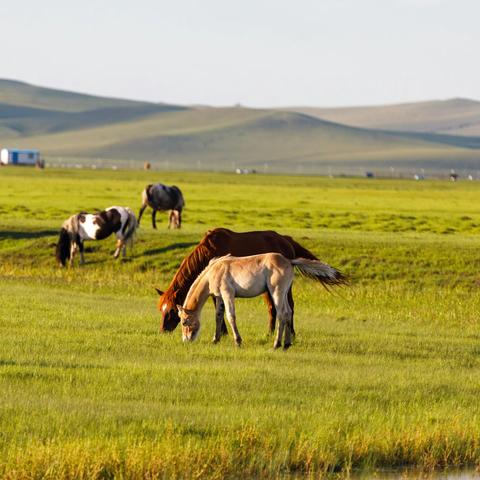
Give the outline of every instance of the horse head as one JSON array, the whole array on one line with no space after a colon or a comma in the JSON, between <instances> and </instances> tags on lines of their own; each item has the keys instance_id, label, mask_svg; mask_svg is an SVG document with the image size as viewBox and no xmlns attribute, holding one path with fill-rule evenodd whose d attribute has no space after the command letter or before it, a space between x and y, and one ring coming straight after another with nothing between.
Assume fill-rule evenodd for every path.
<instances>
[{"instance_id":1,"label":"horse head","mask_svg":"<svg viewBox=\"0 0 480 480\"><path fill-rule=\"evenodd\" d=\"M157 293L160 295L157 306L161 316L160 325L160 332L169 332L174 330L180 322L180 320L176 304L176 292L171 293L167 291L168 292L163 292L156 288Z\"/></svg>"},{"instance_id":2,"label":"horse head","mask_svg":"<svg viewBox=\"0 0 480 480\"><path fill-rule=\"evenodd\" d=\"M169 228L176 229L182 228L181 227L181 211L179 210L171 210L169 216Z\"/></svg>"},{"instance_id":3,"label":"horse head","mask_svg":"<svg viewBox=\"0 0 480 480\"><path fill-rule=\"evenodd\" d=\"M200 324L197 311L189 310L180 305L177 305L177 308L181 322L182 330L182 338L184 342L193 341L197 338L200 330Z\"/></svg>"},{"instance_id":4,"label":"horse head","mask_svg":"<svg viewBox=\"0 0 480 480\"><path fill-rule=\"evenodd\" d=\"M56 245L56 258L58 262L61 266L65 266L68 259L70 259L70 247L71 241L69 232L63 227L60 232L58 243Z\"/></svg>"}]
</instances>

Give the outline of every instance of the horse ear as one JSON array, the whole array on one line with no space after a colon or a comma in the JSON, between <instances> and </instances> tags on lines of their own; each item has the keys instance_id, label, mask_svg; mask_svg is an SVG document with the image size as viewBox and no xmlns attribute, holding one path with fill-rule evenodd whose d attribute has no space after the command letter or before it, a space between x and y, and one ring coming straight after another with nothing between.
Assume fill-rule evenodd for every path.
<instances>
[{"instance_id":1,"label":"horse ear","mask_svg":"<svg viewBox=\"0 0 480 480\"><path fill-rule=\"evenodd\" d=\"M165 293L156 287L154 287L157 292L159 295L160 296L161 296Z\"/></svg>"}]
</instances>

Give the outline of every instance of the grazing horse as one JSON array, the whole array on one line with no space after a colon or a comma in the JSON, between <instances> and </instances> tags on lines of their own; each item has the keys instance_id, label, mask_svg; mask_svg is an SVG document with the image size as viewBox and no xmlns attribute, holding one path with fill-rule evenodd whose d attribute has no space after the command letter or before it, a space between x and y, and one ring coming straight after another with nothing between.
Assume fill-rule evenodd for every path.
<instances>
[{"instance_id":1,"label":"grazing horse","mask_svg":"<svg viewBox=\"0 0 480 480\"><path fill-rule=\"evenodd\" d=\"M229 254L239 257L272 252L281 253L285 258L292 259L300 257L315 260L319 259L312 253L303 247L289 236L285 236L273 231L256 231L239 233L223 228L217 228L208 232L191 253L184 259L166 291L156 290L160 296L158 303L158 308L161 313L160 332L173 331L180 321L176 305L183 304L189 289L197 277L214 257L220 257ZM269 312L269 329L272 334L275 330L276 308L270 295L267 291L264 296ZM318 275L315 279L325 286L343 284L347 281L339 271L334 279ZM222 318L222 333L228 333L223 317L223 302L216 302L216 316ZM289 307L294 311L294 302L291 288L288 293ZM292 333L294 334L292 319Z\"/></svg>"},{"instance_id":2,"label":"grazing horse","mask_svg":"<svg viewBox=\"0 0 480 480\"><path fill-rule=\"evenodd\" d=\"M338 278L339 272L330 266L319 261L300 258L294 259L288 259L278 253L263 254L243 257L233 257L229 255L212 260L204 271L199 275L190 288L183 305L177 305L181 322L183 342L192 341L198 336L200 328L200 317L201 311L208 297L212 295L217 299L221 298L224 304L228 321L232 329L236 345L240 347L242 340L237 327L234 302L235 297L246 298L252 298L267 292L272 299L277 313L279 324L273 348L280 348L285 331L284 349L288 349L291 345L292 335L292 310L288 301L288 293L291 289L294 276L294 266L307 277L315 278L320 277L334 281ZM219 341L222 333L221 322L217 316L216 329L214 339L215 343Z\"/></svg>"},{"instance_id":3,"label":"grazing horse","mask_svg":"<svg viewBox=\"0 0 480 480\"><path fill-rule=\"evenodd\" d=\"M139 224L144 211L148 205L152 208L152 225L155 230L156 228L156 213L158 210L163 211L170 210L168 228L181 228L181 217L182 211L185 205L184 199L182 193L178 187L174 186L167 186L159 183L146 186L142 193L142 205L139 212L138 223Z\"/></svg>"},{"instance_id":4,"label":"grazing horse","mask_svg":"<svg viewBox=\"0 0 480 480\"><path fill-rule=\"evenodd\" d=\"M136 218L132 210L126 207L119 207L115 206L94 214L90 214L83 212L72 216L63 223L60 233L59 240L56 246L56 257L60 265L64 267L68 259L70 266L73 266L73 261L77 248L80 252L80 264L85 263L84 256L84 240L101 240L106 238L115 233L117 241L114 257L117 258L122 250L125 257L126 253L126 243L133 244L133 237L137 227L137 223Z\"/></svg>"}]
</instances>

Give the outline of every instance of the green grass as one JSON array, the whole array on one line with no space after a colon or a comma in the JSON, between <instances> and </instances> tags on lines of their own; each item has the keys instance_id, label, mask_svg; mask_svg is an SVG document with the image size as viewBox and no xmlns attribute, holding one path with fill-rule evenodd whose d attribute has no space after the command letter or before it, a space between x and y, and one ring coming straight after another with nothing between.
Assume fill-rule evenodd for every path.
<instances>
[{"instance_id":1,"label":"green grass","mask_svg":"<svg viewBox=\"0 0 480 480\"><path fill-rule=\"evenodd\" d=\"M66 478L277 477L288 474L347 476L352 472L397 467L439 468L480 466L480 411L477 386L480 380L479 287L479 187L475 182L455 183L187 173L98 172L2 168L0 180L0 478ZM179 330L170 335L159 335L154 286L165 287L182 259L208 228L222 225L240 230L269 228L292 235L322 258L352 276L352 287L329 293L311 282L297 277L295 285L297 341L288 352L273 351L267 331L267 313L261 299L237 300L238 324L245 346L235 349L231 336L212 346L213 309L208 303L202 317L202 331L198 342L183 346ZM143 218L132 257L116 263L111 257L114 240L88 243L85 266L62 270L55 266L52 243L63 220L71 213L119 204L138 208L142 186L154 180L181 186L187 203L182 231L167 231L165 216L153 232L147 216Z\"/></svg>"}]
</instances>

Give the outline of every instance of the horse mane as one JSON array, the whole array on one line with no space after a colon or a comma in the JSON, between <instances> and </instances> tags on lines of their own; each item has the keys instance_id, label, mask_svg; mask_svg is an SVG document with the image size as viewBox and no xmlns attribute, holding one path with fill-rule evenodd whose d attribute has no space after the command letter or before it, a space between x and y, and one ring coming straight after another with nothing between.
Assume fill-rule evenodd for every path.
<instances>
[{"instance_id":1,"label":"horse mane","mask_svg":"<svg viewBox=\"0 0 480 480\"><path fill-rule=\"evenodd\" d=\"M214 257L209 261L208 266L210 266L214 264L220 260L221 260L225 258L233 256L229 253L227 254L222 256L216 257Z\"/></svg>"},{"instance_id":2,"label":"horse mane","mask_svg":"<svg viewBox=\"0 0 480 480\"><path fill-rule=\"evenodd\" d=\"M198 276L208 265L210 261L217 256L216 248L214 245L208 232L207 234L195 248L182 262L170 284L167 291L171 293L175 291L181 291L185 296L192 284Z\"/></svg>"},{"instance_id":3,"label":"horse mane","mask_svg":"<svg viewBox=\"0 0 480 480\"><path fill-rule=\"evenodd\" d=\"M76 235L78 233L79 227L79 217L82 215L86 214L86 212L80 212L79 214L75 214L70 217L63 223L62 228L64 229L72 235Z\"/></svg>"}]
</instances>

